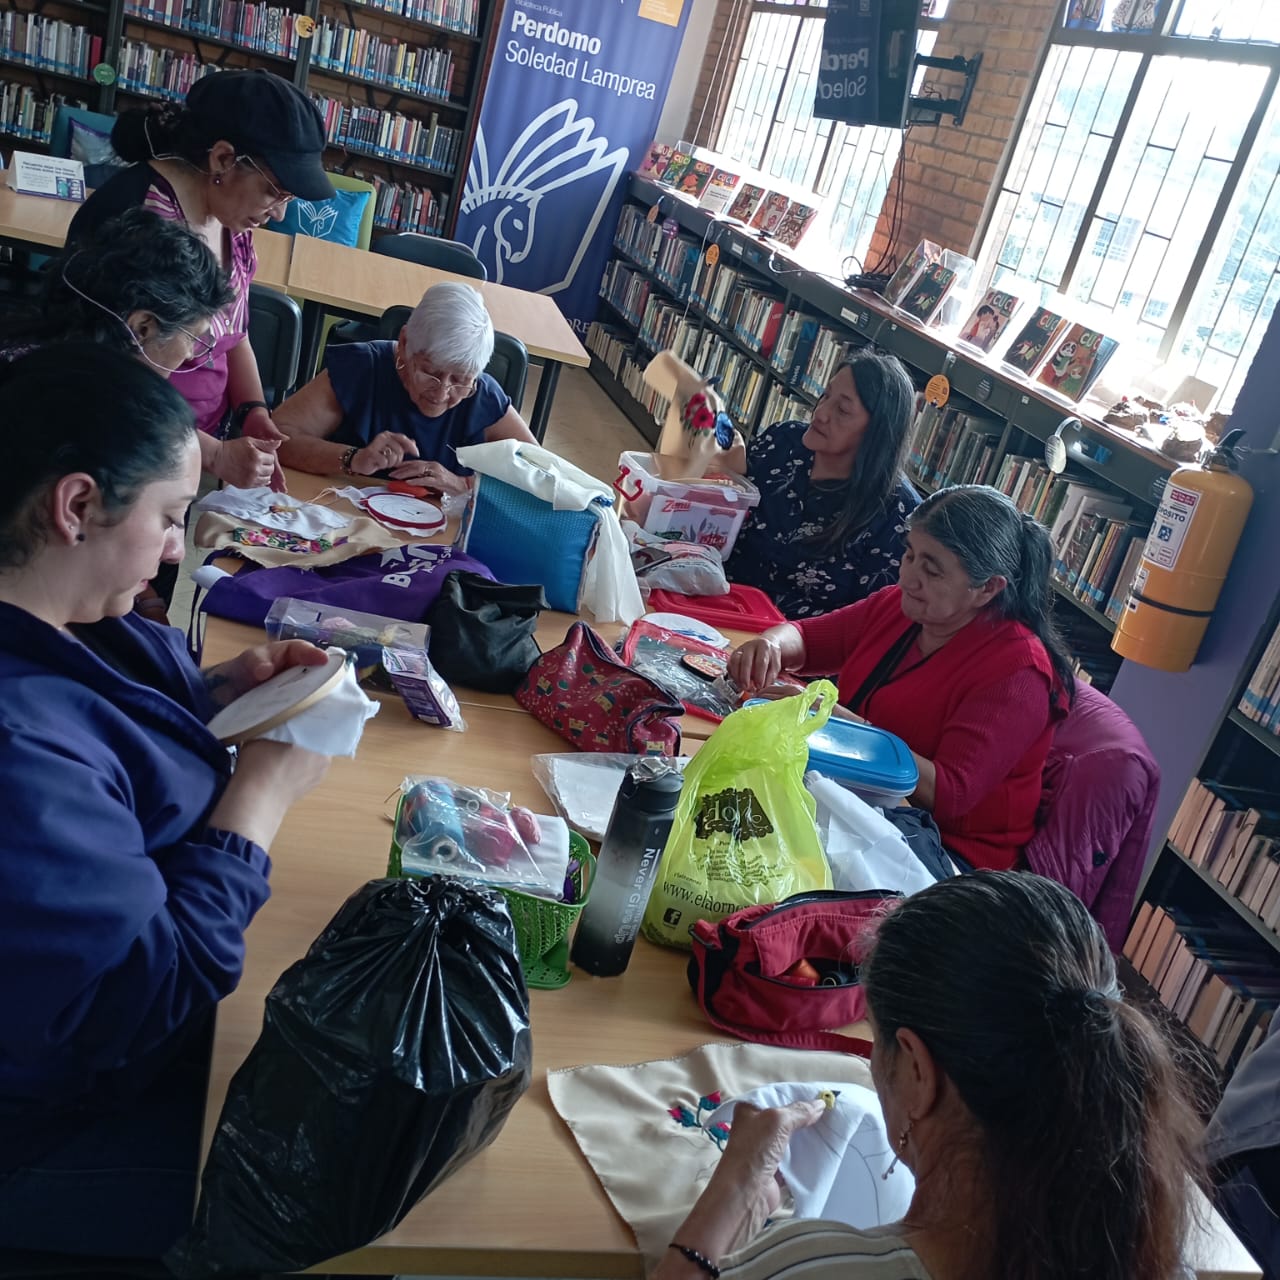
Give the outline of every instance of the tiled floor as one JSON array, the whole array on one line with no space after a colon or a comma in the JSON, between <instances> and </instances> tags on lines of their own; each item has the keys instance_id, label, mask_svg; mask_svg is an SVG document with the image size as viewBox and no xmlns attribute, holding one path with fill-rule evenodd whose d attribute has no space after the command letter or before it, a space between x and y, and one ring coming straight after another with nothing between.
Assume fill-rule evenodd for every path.
<instances>
[{"instance_id":1,"label":"tiled floor","mask_svg":"<svg viewBox=\"0 0 1280 1280\"><path fill-rule=\"evenodd\" d=\"M611 482L616 475L619 455L623 450L648 448L643 439L586 370L564 367L559 376L545 446L605 482ZM189 573L202 563L203 553L195 549L188 540L187 554L169 612L172 624L185 627L190 614L193 589ZM523 405L526 415L531 412L536 394L540 369L535 365L531 370Z\"/></svg>"}]
</instances>

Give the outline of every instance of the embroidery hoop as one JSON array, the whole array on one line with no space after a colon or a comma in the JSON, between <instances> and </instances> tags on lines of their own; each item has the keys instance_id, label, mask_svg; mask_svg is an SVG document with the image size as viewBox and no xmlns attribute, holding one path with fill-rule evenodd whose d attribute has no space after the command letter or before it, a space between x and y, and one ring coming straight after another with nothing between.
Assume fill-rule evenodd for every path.
<instances>
[{"instance_id":1,"label":"embroidery hoop","mask_svg":"<svg viewBox=\"0 0 1280 1280\"><path fill-rule=\"evenodd\" d=\"M216 714L207 724L209 731L227 746L237 746L267 733L320 701L336 690L346 670L347 656L342 650L330 650L325 665L311 667L295 666L279 673L234 700Z\"/></svg>"}]
</instances>

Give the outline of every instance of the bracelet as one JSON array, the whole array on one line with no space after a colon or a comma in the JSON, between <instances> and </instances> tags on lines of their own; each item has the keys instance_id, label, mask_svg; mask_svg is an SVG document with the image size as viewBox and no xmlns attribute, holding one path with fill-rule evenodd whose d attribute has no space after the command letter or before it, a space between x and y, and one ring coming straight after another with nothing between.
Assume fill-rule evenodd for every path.
<instances>
[{"instance_id":1,"label":"bracelet","mask_svg":"<svg viewBox=\"0 0 1280 1280\"><path fill-rule=\"evenodd\" d=\"M719 1280L722 1270L705 1255L694 1249L676 1242L671 1242L667 1247L677 1251L689 1261L695 1265L713 1280Z\"/></svg>"},{"instance_id":2,"label":"bracelet","mask_svg":"<svg viewBox=\"0 0 1280 1280\"><path fill-rule=\"evenodd\" d=\"M256 409L260 408L270 412L270 407L265 401L259 400L242 402L234 409L232 417L233 427L237 430L241 428L249 413Z\"/></svg>"},{"instance_id":3,"label":"bracelet","mask_svg":"<svg viewBox=\"0 0 1280 1280\"><path fill-rule=\"evenodd\" d=\"M360 451L360 446L351 446L346 449L342 455L340 461L340 467L343 474L348 475L353 475L352 467L352 463L356 455Z\"/></svg>"}]
</instances>

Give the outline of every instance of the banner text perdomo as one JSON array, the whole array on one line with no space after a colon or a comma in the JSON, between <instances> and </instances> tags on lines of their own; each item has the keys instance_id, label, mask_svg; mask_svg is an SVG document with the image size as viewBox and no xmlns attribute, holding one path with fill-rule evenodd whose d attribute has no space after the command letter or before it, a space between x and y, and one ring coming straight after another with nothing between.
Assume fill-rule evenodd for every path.
<instances>
[{"instance_id":1,"label":"banner text perdomo","mask_svg":"<svg viewBox=\"0 0 1280 1280\"><path fill-rule=\"evenodd\" d=\"M582 55L598 56L602 48L601 38L566 28L557 21L545 22L534 20L518 8L512 12L511 31L532 40L553 46L552 51L538 50L516 39L507 41L505 61L566 78L578 79L587 84L610 90L620 97L628 95L650 100L656 99L657 84L594 66L586 57L567 57L553 50L563 49Z\"/></svg>"}]
</instances>

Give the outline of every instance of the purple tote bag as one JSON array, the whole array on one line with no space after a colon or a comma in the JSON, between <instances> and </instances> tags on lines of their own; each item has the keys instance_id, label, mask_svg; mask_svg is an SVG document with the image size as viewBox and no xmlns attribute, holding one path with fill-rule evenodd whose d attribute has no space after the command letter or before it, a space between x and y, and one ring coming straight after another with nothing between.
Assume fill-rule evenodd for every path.
<instances>
[{"instance_id":1,"label":"purple tote bag","mask_svg":"<svg viewBox=\"0 0 1280 1280\"><path fill-rule=\"evenodd\" d=\"M419 623L437 599L445 577L452 571L468 571L494 581L491 571L476 559L445 544L409 544L361 555L336 564L311 570L289 566L269 568L246 568L233 576L218 580L209 590L199 608L212 615L262 628L273 601L287 597Z\"/></svg>"}]
</instances>

